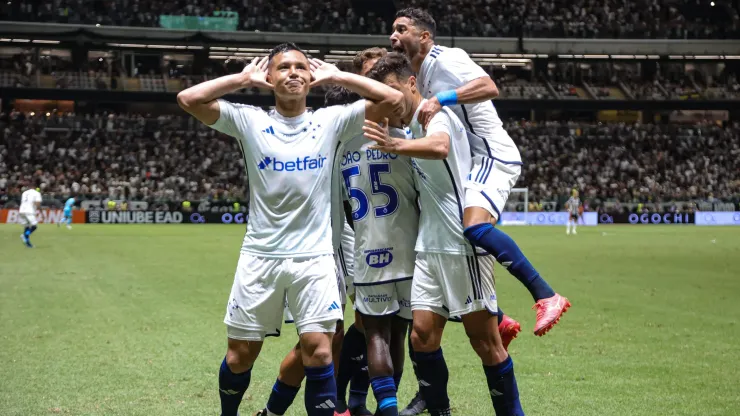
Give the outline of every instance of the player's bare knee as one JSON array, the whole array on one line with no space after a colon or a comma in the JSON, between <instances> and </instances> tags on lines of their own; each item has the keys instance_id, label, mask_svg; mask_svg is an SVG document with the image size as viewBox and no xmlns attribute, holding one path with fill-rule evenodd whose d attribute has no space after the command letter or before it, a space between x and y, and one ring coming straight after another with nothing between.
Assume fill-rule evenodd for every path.
<instances>
[{"instance_id":1,"label":"player's bare knee","mask_svg":"<svg viewBox=\"0 0 740 416\"><path fill-rule=\"evenodd\" d=\"M411 340L414 350L420 352L433 352L440 348L440 337L436 336L434 329L421 328L415 324L411 336Z\"/></svg>"},{"instance_id":2,"label":"player's bare knee","mask_svg":"<svg viewBox=\"0 0 740 416\"><path fill-rule=\"evenodd\" d=\"M490 223L495 224L496 220L486 209L478 207L469 207L464 210L463 220L463 224L464 228L466 228L477 225L481 224Z\"/></svg>"},{"instance_id":3,"label":"player's bare knee","mask_svg":"<svg viewBox=\"0 0 740 416\"><path fill-rule=\"evenodd\" d=\"M329 365L332 361L332 343L333 333L305 333L300 335L301 353L304 366L311 367Z\"/></svg>"},{"instance_id":4,"label":"player's bare knee","mask_svg":"<svg viewBox=\"0 0 740 416\"><path fill-rule=\"evenodd\" d=\"M225 359L230 370L235 373L241 373L250 369L253 365L260 353L262 342L248 341L229 339L228 342L228 347Z\"/></svg>"}]
</instances>

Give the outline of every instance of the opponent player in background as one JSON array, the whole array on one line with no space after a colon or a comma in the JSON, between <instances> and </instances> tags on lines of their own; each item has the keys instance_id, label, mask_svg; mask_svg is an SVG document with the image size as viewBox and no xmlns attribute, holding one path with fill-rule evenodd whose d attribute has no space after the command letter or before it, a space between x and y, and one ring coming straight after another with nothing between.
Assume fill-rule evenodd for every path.
<instances>
[{"instance_id":1,"label":"opponent player in background","mask_svg":"<svg viewBox=\"0 0 740 416\"><path fill-rule=\"evenodd\" d=\"M498 329L496 313L497 305L493 275L494 262L490 255L477 253L475 247L468 242L463 234L463 212L462 187L472 165L470 144L463 124L450 109L443 109L435 114L424 128L417 120L424 101L416 87L417 83L408 59L402 53L392 53L378 60L368 76L404 93L405 112L391 116L390 126L409 125L414 140L396 139L389 137L386 130L378 124L368 120L364 129L366 137L379 143L373 148L385 152L412 157L418 183L421 211L418 237L415 248L417 253L412 288L411 305L413 312L413 328L412 339L418 371L420 388L431 416L446 416L451 414L447 386L449 375L440 344L446 322L452 316L460 316L470 343L482 362L495 413L499 416L523 415L511 359L503 345Z\"/></svg>"},{"instance_id":2,"label":"opponent player in background","mask_svg":"<svg viewBox=\"0 0 740 416\"><path fill-rule=\"evenodd\" d=\"M461 49L435 45L436 22L426 11L416 8L408 8L397 12L390 38L393 51L406 53L417 76L418 90L426 100L419 111L418 120L422 126L427 126L433 116L445 107L449 107L459 119L464 121L473 154L473 165L464 184L464 217L465 237L474 245L487 251L512 274L527 287L536 302L537 318L534 333L539 336L543 335L553 327L571 304L568 300L555 292L534 268L515 242L504 232L495 227L510 193L520 174L522 162L516 145L504 129L491 100L498 95L498 89L490 76Z\"/></svg>"},{"instance_id":3,"label":"opponent player in background","mask_svg":"<svg viewBox=\"0 0 740 416\"><path fill-rule=\"evenodd\" d=\"M402 109L403 101L400 93L384 85L353 74L338 71L336 67L309 58L294 44L281 44L272 50L269 57L254 60L241 72L201 83L178 93L178 102L183 109L208 126L236 138L242 148L250 183L250 210L249 221L225 317L228 341L227 353L220 367L219 382L222 416L235 416L251 378L251 370L266 336L279 335L286 296L290 310L295 318L306 379L305 405L308 416L333 416L336 400L336 388L332 363L331 342L337 321L342 318L331 237L330 214L331 162L340 140L358 134L366 116L388 114ZM329 83L342 85L367 98L350 106L337 106L311 111L306 109L306 99L310 87ZM230 103L219 97L250 86L274 90L276 110L268 112L255 107Z\"/></svg>"},{"instance_id":4,"label":"opponent player in background","mask_svg":"<svg viewBox=\"0 0 740 416\"><path fill-rule=\"evenodd\" d=\"M65 203L64 207L63 216L63 220L57 223L58 228L62 223L66 223L66 227L71 230L72 216L72 210L75 203L76 202L74 197L70 197Z\"/></svg>"},{"instance_id":5,"label":"opponent player in background","mask_svg":"<svg viewBox=\"0 0 740 416\"><path fill-rule=\"evenodd\" d=\"M28 248L34 248L30 240L30 235L37 229L38 221L36 217L41 205L42 199L40 192L41 180L36 178L35 183L35 189L33 188L28 189L22 193L21 200L21 204L19 210L19 214L21 221L24 226L24 232L20 235L21 239Z\"/></svg>"},{"instance_id":6,"label":"opponent player in background","mask_svg":"<svg viewBox=\"0 0 740 416\"><path fill-rule=\"evenodd\" d=\"M569 214L568 221L566 225L566 233L567 235L571 234L571 228L573 235L577 234L576 230L578 221L580 216L582 206L581 202L579 198L579 194L577 190L572 190L572 196L568 200L565 205L566 208Z\"/></svg>"}]
</instances>

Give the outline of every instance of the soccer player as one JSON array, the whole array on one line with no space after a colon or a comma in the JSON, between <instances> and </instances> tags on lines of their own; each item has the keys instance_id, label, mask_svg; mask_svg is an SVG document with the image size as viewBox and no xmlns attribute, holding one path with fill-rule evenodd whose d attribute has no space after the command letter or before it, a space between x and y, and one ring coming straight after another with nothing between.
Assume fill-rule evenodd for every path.
<instances>
[{"instance_id":1,"label":"soccer player","mask_svg":"<svg viewBox=\"0 0 740 416\"><path fill-rule=\"evenodd\" d=\"M354 262L355 308L359 313L365 332L370 382L378 404L377 416L398 416L396 392L402 375L407 324L411 320L410 299L415 256L414 245L418 231L418 213L413 171L408 157L371 150L375 143L360 134L347 141L344 147L341 169L348 195L352 202L352 216L355 232ZM361 99L345 90L337 92L345 95L344 101L348 103ZM359 413L350 406L350 412L353 416ZM401 130L400 137L405 136Z\"/></svg>"},{"instance_id":2,"label":"soccer player","mask_svg":"<svg viewBox=\"0 0 740 416\"><path fill-rule=\"evenodd\" d=\"M310 59L295 44L285 43L274 48L268 57L253 60L241 73L224 76L186 89L178 94L178 103L186 111L208 126L236 138L242 148L250 183L250 205L249 220L224 321L227 326L228 348L218 374L222 416L235 416L251 378L251 370L267 335L279 335L282 322L282 311L286 300L295 319L306 380L305 405L308 416L332 415L336 404L336 393L331 344L337 321L342 317L331 238L330 215L331 162L340 141L358 134L365 118L374 114L382 115L402 110L403 100L400 93L384 85L353 74L338 71L335 66ZM328 83L343 85L367 98L350 106L337 106L311 111L306 109L306 99L310 87L323 85ZM250 86L274 90L276 110L268 112L252 106L234 104L219 98L227 94Z\"/></svg>"},{"instance_id":3,"label":"soccer player","mask_svg":"<svg viewBox=\"0 0 740 416\"><path fill-rule=\"evenodd\" d=\"M26 246L30 248L34 248L30 240L30 236L37 228L38 222L36 218L36 215L41 206L42 198L40 191L41 182L40 179L36 179L36 185L35 189L28 189L22 193L21 200L21 204L19 210L19 215L24 226L24 232L20 235L21 239Z\"/></svg>"},{"instance_id":4,"label":"soccer player","mask_svg":"<svg viewBox=\"0 0 740 416\"><path fill-rule=\"evenodd\" d=\"M76 202L74 197L70 197L65 203L63 213L64 217L62 221L57 224L58 228L62 223L66 223L66 227L71 230L72 216L72 210L75 203Z\"/></svg>"},{"instance_id":5,"label":"soccer player","mask_svg":"<svg viewBox=\"0 0 740 416\"><path fill-rule=\"evenodd\" d=\"M523 415L511 359L504 347L497 328L496 310L497 306L493 276L493 259L488 254L479 254L463 235L463 205L462 186L472 167L471 150L464 125L450 109L443 109L435 114L424 128L416 119L424 101L416 87L417 83L410 62L402 53L391 53L377 62L368 76L403 92L406 103L404 112L391 115L390 126L410 125L414 140L396 139L389 137L384 128L368 119L364 128L366 137L377 142L376 150L412 157L418 183L421 212L418 238L416 242L416 259L412 287L411 305L413 312L413 328L412 339L418 370L420 388L431 416L450 415L450 405L447 393L448 371L440 345L445 324L450 316L461 316L470 343L482 361L496 415Z\"/></svg>"},{"instance_id":6,"label":"soccer player","mask_svg":"<svg viewBox=\"0 0 740 416\"><path fill-rule=\"evenodd\" d=\"M427 126L434 115L447 106L463 121L469 134L470 146L473 153L473 165L460 192L464 199L464 217L465 237L474 245L482 248L493 256L530 291L536 303L533 309L537 308L537 320L534 330L535 335L542 336L554 326L571 304L568 300L555 292L534 268L515 242L506 234L495 226L512 188L520 175L522 163L518 149L503 127L491 100L498 95L498 89L490 76L461 49L435 45L436 22L426 11L416 8L408 8L397 12L390 38L393 51L405 53L411 62L414 73L418 74L417 87L421 95L427 99L419 111L418 120L422 126Z\"/></svg>"},{"instance_id":7,"label":"soccer player","mask_svg":"<svg viewBox=\"0 0 740 416\"><path fill-rule=\"evenodd\" d=\"M568 236L571 232L571 227L573 235L577 234L576 230L580 212L582 206L579 198L579 194L577 190L573 190L572 195L565 204L566 208L569 213L569 217L568 221L566 225L566 233Z\"/></svg>"}]
</instances>

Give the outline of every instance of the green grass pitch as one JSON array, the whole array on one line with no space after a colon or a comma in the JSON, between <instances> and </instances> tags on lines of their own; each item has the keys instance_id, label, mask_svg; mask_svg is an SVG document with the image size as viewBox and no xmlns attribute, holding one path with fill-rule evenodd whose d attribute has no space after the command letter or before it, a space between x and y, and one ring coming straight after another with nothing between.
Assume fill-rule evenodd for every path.
<instances>
[{"instance_id":1,"label":"green grass pitch","mask_svg":"<svg viewBox=\"0 0 740 416\"><path fill-rule=\"evenodd\" d=\"M236 225L75 225L72 231L43 224L33 236L36 249L26 249L19 240L20 226L2 225L0 229L0 416L81 415L218 415L217 370L225 350L225 330L222 320L244 228ZM578 236L566 236L563 227L506 227L554 288L571 299L573 306L554 330L543 338L532 336L535 314L530 309L533 302L524 288L501 268L497 268L497 289L502 309L522 323L524 331L511 347L523 404L528 415L738 415L740 403L740 229L669 226L604 226L595 228L580 227ZM493 415L480 363L468 344L461 325L449 323L443 345L450 370L450 394L456 415ZM278 371L279 360L297 339L292 326L284 325L282 337L269 339L254 370L252 383L242 407L243 416L262 408ZM408 360L398 402L404 406L417 389ZM305 414L301 392L288 415Z\"/></svg>"}]
</instances>

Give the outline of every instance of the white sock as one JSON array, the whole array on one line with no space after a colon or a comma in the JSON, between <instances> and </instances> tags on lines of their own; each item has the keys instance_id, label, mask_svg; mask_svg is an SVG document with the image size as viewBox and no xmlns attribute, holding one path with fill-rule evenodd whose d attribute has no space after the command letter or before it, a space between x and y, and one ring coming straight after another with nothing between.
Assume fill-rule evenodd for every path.
<instances>
[{"instance_id":1,"label":"white sock","mask_svg":"<svg viewBox=\"0 0 740 416\"><path fill-rule=\"evenodd\" d=\"M577 225L576 223L573 223L572 228L574 234L576 233L576 229Z\"/></svg>"},{"instance_id":2,"label":"white sock","mask_svg":"<svg viewBox=\"0 0 740 416\"><path fill-rule=\"evenodd\" d=\"M570 222L567 222L566 225L566 234L570 234L570 226L571 226Z\"/></svg>"}]
</instances>

